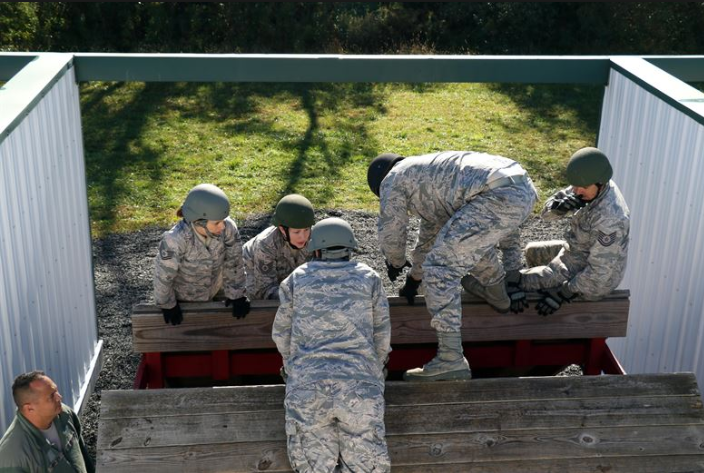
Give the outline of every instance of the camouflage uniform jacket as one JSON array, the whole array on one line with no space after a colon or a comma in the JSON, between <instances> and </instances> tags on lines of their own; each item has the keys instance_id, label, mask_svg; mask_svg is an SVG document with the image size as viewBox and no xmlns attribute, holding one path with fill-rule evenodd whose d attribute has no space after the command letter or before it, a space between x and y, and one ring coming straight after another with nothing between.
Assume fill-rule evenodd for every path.
<instances>
[{"instance_id":1,"label":"camouflage uniform jacket","mask_svg":"<svg viewBox=\"0 0 704 473\"><path fill-rule=\"evenodd\" d=\"M407 224L409 212L420 218L420 228L417 242L413 253L411 274L418 280L422 277L421 266L438 233L446 222L462 207L476 195L486 190L491 175L495 171L518 164L514 161L506 157L468 151L448 151L438 153L409 157L396 164L383 180L380 189L380 216L378 226L379 241L382 252L389 263L396 267L402 266L406 259Z\"/></svg>"},{"instance_id":2,"label":"camouflage uniform jacket","mask_svg":"<svg viewBox=\"0 0 704 473\"><path fill-rule=\"evenodd\" d=\"M190 224L183 220L163 234L155 262L154 286L155 304L162 308L173 308L177 301L209 301L222 287L226 298L235 299L245 296L245 276L242 253L242 247L239 232L234 221L228 217L225 221L225 227L219 239L212 239L208 247L197 237Z\"/></svg>"},{"instance_id":3,"label":"camouflage uniform jacket","mask_svg":"<svg viewBox=\"0 0 704 473\"><path fill-rule=\"evenodd\" d=\"M572 275L567 287L573 292L579 293L588 298L597 298L608 294L620 284L626 268L629 237L629 210L624 198L614 181L610 181L595 199L579 210L566 214L558 211L550 210L553 200L563 197L571 191L571 187L559 191L546 202L540 217L551 221L571 214L570 226L565 233L565 239L568 245L557 257L566 267Z\"/></svg>"},{"instance_id":4,"label":"camouflage uniform jacket","mask_svg":"<svg viewBox=\"0 0 704 473\"><path fill-rule=\"evenodd\" d=\"M309 260L309 252L305 249L295 249L285 240L278 227L270 226L244 244L243 255L246 267L247 292L250 299L278 299L279 284L285 278L297 267Z\"/></svg>"},{"instance_id":5,"label":"camouflage uniform jacket","mask_svg":"<svg viewBox=\"0 0 704 473\"><path fill-rule=\"evenodd\" d=\"M388 301L379 276L373 269L363 263L341 260L315 260L297 267L280 285L280 304L273 324L272 337L282 357L288 377L286 384L288 393L299 386L323 380L354 381L368 382L383 388L384 384L383 370L390 347L390 322Z\"/></svg>"},{"instance_id":6,"label":"camouflage uniform jacket","mask_svg":"<svg viewBox=\"0 0 704 473\"><path fill-rule=\"evenodd\" d=\"M19 412L0 441L0 473L93 473L95 468L85 446L78 417L68 406L62 404L62 411L53 422L56 427L61 444L61 448L48 442L44 435Z\"/></svg>"}]
</instances>

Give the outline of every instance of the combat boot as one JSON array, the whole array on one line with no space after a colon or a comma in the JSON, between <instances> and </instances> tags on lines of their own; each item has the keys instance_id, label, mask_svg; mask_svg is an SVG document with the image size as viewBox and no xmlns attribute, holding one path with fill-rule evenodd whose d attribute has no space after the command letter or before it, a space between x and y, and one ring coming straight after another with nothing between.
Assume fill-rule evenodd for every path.
<instances>
[{"instance_id":1,"label":"combat boot","mask_svg":"<svg viewBox=\"0 0 704 473\"><path fill-rule=\"evenodd\" d=\"M496 311L503 314L509 312L511 305L511 300L507 294L504 279L493 285L488 286L484 286L473 276L468 274L461 279L461 286L469 293L484 300Z\"/></svg>"},{"instance_id":2,"label":"combat boot","mask_svg":"<svg viewBox=\"0 0 704 473\"><path fill-rule=\"evenodd\" d=\"M471 370L468 362L463 354L461 333L457 332L446 333L444 332L437 332L438 338L438 351L435 357L421 368L410 369L404 373L403 379L407 381L430 381L453 380L467 380L471 379Z\"/></svg>"}]
</instances>

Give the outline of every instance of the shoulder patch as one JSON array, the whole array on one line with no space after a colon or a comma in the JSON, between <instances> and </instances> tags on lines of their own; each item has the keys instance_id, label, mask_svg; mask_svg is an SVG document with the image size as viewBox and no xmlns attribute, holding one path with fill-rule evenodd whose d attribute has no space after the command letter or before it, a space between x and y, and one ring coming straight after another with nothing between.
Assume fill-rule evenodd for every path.
<instances>
[{"instance_id":1,"label":"shoulder patch","mask_svg":"<svg viewBox=\"0 0 704 473\"><path fill-rule=\"evenodd\" d=\"M598 235L597 239L601 245L607 247L612 245L616 240L617 231L610 234L606 234L600 231L598 231Z\"/></svg>"},{"instance_id":2,"label":"shoulder patch","mask_svg":"<svg viewBox=\"0 0 704 473\"><path fill-rule=\"evenodd\" d=\"M168 260L173 258L175 253L174 252L168 245L166 241L162 241L159 248L159 254L162 260Z\"/></svg>"}]
</instances>

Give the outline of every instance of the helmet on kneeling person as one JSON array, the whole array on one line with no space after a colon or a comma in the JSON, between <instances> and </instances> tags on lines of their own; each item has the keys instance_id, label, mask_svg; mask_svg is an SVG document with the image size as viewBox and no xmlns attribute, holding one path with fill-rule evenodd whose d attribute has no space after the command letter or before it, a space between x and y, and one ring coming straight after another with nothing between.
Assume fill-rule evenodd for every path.
<instances>
[{"instance_id":1,"label":"helmet on kneeling person","mask_svg":"<svg viewBox=\"0 0 704 473\"><path fill-rule=\"evenodd\" d=\"M320 251L320 259L327 260L349 258L353 249L357 248L358 244L351 226L343 219L335 217L331 217L322 220L313 226L307 247L310 252Z\"/></svg>"}]
</instances>

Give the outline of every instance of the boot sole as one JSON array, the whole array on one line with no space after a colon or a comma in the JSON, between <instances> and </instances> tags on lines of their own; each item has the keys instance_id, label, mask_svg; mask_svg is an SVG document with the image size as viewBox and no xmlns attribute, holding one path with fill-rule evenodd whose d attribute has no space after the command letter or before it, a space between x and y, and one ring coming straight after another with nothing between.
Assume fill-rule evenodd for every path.
<instances>
[{"instance_id":1,"label":"boot sole","mask_svg":"<svg viewBox=\"0 0 704 473\"><path fill-rule=\"evenodd\" d=\"M423 382L440 381L471 380L471 372L464 370L459 370L457 371L447 372L434 375L417 375L404 373L403 377L404 381L419 381Z\"/></svg>"}]
</instances>

